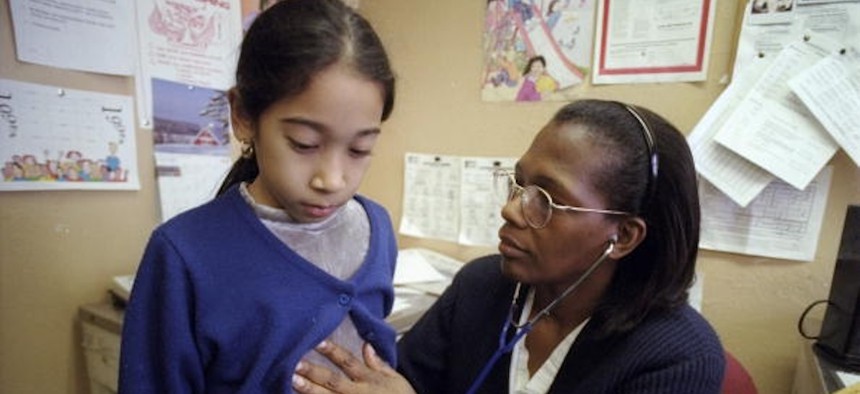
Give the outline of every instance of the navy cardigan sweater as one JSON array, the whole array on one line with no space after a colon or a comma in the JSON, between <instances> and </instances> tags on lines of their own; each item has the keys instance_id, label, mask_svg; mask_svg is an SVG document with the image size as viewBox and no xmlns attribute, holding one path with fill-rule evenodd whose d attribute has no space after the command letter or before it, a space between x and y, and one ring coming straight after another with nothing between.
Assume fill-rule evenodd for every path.
<instances>
[{"instance_id":1,"label":"navy cardigan sweater","mask_svg":"<svg viewBox=\"0 0 860 394\"><path fill-rule=\"evenodd\" d=\"M361 267L348 281L338 280L302 258L286 246L263 225L240 195L237 187L200 207L177 216L155 230L152 234L139 267L124 320L120 368L120 393L291 393L290 381L297 361L332 332L347 315L352 318L361 336L375 346L381 356L395 364L395 332L383 321L393 304L392 280L397 250L389 216L382 207L360 196L356 197L369 216L371 235L367 255Z\"/></svg>"},{"instance_id":2,"label":"navy cardigan sweater","mask_svg":"<svg viewBox=\"0 0 860 394\"><path fill-rule=\"evenodd\" d=\"M724 373L724 353L717 336L708 323L693 309L686 305L669 313L651 315L630 332L602 337L597 334L604 317L597 314L587 323L570 349L549 392L570 394L631 393L675 393L680 394L719 393ZM438 301L398 343L399 371L406 376L418 393L464 394L498 346L501 329L506 320L515 284L501 275L499 255L482 257L464 266ZM508 392L510 357L508 352L494 367L479 392L496 394Z\"/></svg>"}]
</instances>

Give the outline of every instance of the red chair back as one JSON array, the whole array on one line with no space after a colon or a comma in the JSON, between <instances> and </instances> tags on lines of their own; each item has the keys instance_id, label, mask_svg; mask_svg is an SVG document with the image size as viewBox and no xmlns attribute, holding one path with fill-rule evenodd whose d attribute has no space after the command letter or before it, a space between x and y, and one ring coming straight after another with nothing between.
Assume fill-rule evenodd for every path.
<instances>
[{"instance_id":1,"label":"red chair back","mask_svg":"<svg viewBox=\"0 0 860 394\"><path fill-rule=\"evenodd\" d=\"M726 365L722 391L723 394L757 394L757 389L751 376L742 364L729 352L725 352Z\"/></svg>"}]
</instances>

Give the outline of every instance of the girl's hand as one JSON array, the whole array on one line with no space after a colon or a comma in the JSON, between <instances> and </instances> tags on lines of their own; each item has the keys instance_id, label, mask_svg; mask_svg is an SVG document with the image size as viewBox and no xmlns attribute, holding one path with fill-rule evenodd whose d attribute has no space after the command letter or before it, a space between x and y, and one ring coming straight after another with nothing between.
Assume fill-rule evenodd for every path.
<instances>
[{"instance_id":1,"label":"girl's hand","mask_svg":"<svg viewBox=\"0 0 860 394\"><path fill-rule=\"evenodd\" d=\"M414 391L406 379L395 371L376 355L375 351L370 344L365 344L363 348L363 362L344 349L328 341L323 341L315 350L325 356L341 369L346 376L318 365L302 361L297 365L293 379L293 389L297 392L303 394L327 394L331 393L352 394L414 394Z\"/></svg>"}]
</instances>

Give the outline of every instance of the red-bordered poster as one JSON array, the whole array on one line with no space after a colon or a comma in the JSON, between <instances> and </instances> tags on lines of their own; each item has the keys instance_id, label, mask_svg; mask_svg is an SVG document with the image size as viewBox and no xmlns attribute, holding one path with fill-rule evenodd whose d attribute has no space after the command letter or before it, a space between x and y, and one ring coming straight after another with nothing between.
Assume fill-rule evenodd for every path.
<instances>
[{"instance_id":1,"label":"red-bordered poster","mask_svg":"<svg viewBox=\"0 0 860 394\"><path fill-rule=\"evenodd\" d=\"M699 81L706 79L714 15L715 0L599 0L597 14L597 37L594 51L593 84Z\"/></svg>"}]
</instances>

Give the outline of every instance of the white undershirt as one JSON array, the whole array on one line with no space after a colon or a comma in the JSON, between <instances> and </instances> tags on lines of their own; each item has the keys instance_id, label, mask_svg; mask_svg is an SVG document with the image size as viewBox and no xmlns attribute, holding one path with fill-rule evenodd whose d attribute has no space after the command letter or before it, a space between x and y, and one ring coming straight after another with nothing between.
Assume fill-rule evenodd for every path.
<instances>
[{"instance_id":1,"label":"white undershirt","mask_svg":"<svg viewBox=\"0 0 860 394\"><path fill-rule=\"evenodd\" d=\"M535 373L532 377L529 373L528 364L529 354L525 344L528 335L516 343L512 351L509 379L509 394L544 394L548 392L565 358L576 338L590 318L587 318L570 332L555 348L551 354ZM528 292L518 324L522 325L528 321L534 301L534 288Z\"/></svg>"}]
</instances>

